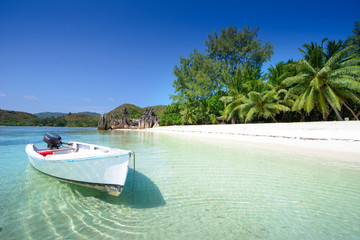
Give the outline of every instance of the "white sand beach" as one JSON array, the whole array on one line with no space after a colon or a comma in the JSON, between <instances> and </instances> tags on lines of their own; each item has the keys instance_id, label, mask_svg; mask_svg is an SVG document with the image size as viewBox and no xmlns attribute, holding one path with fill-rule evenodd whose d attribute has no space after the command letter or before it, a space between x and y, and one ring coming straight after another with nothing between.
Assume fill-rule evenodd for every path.
<instances>
[{"instance_id":1,"label":"white sand beach","mask_svg":"<svg viewBox=\"0 0 360 240\"><path fill-rule=\"evenodd\" d=\"M343 154L347 154L351 155L360 161L360 121L349 121L337 122L318 122L296 123L279 123L237 124L205 125L183 126L171 126L146 129L146 131L173 134L177 134L210 138L229 139L240 141L244 141L248 143L255 143L272 144L300 148L309 148L320 151L324 150L337 152Z\"/></svg>"}]
</instances>

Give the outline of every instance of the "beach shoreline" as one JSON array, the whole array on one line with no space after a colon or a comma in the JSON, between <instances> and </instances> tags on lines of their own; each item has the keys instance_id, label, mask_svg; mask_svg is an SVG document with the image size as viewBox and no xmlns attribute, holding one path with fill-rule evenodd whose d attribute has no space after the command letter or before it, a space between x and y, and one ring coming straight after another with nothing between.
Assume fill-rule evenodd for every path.
<instances>
[{"instance_id":1,"label":"beach shoreline","mask_svg":"<svg viewBox=\"0 0 360 240\"><path fill-rule=\"evenodd\" d=\"M274 145L286 147L302 148L306 148L319 151L334 152L350 156L360 162L360 121L345 121L341 122L335 121L333 122L315 122L293 123L268 123L246 124L231 124L209 125L168 126L146 129L144 131L148 132L174 134L198 137L221 139L225 139L250 143L259 144L257 143Z\"/></svg>"}]
</instances>

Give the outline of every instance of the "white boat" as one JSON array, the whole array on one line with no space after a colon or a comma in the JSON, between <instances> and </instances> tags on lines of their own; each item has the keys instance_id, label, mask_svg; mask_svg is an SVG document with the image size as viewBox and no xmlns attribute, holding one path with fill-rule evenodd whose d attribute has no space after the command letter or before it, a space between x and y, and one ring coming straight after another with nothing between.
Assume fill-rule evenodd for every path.
<instances>
[{"instance_id":1,"label":"white boat","mask_svg":"<svg viewBox=\"0 0 360 240\"><path fill-rule=\"evenodd\" d=\"M132 151L113 148L78 142L70 142L65 144L68 146L62 146L61 142L56 147L50 146L50 148L42 149L37 148L34 144L27 144L26 150L29 160L33 167L43 173L54 177L64 181L74 183L78 185L89 187L108 192L110 195L119 196L125 184L128 172L129 162L132 156L135 162L135 155ZM45 134L44 141L46 136Z\"/></svg>"}]
</instances>

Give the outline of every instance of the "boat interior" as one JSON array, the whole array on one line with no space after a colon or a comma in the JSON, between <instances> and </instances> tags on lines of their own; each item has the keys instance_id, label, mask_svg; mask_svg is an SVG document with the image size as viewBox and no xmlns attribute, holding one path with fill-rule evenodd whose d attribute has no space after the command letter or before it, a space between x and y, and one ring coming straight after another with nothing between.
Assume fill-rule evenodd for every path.
<instances>
[{"instance_id":1,"label":"boat interior","mask_svg":"<svg viewBox=\"0 0 360 240\"><path fill-rule=\"evenodd\" d=\"M52 155L67 154L71 153L87 151L102 150L102 152L108 152L109 150L105 148L101 148L101 147L89 144L84 144L71 142L67 144L67 146L56 148L48 149L50 148L41 148L43 149L38 148L34 145L33 144L34 150L34 151L45 157L48 155Z\"/></svg>"}]
</instances>

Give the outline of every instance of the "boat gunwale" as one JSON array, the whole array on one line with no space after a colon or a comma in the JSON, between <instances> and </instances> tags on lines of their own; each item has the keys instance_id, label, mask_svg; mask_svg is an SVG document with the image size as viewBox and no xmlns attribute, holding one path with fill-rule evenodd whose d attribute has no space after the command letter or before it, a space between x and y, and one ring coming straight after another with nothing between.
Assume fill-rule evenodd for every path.
<instances>
[{"instance_id":1,"label":"boat gunwale","mask_svg":"<svg viewBox=\"0 0 360 240\"><path fill-rule=\"evenodd\" d=\"M112 155L101 156L88 158L78 158L62 160L62 159L57 160L55 159L45 159L47 157L43 157L44 159L36 158L38 157L32 156L30 155L31 158L38 161L50 163L58 163L73 162L90 161L99 159L103 159L108 158L126 156L132 154L132 152L127 152L127 153ZM129 161L128 159L127 161Z\"/></svg>"},{"instance_id":2,"label":"boat gunwale","mask_svg":"<svg viewBox=\"0 0 360 240\"><path fill-rule=\"evenodd\" d=\"M36 148L35 144L28 144L26 148L26 151L28 155L29 156L33 159L38 161L50 163L58 163L71 162L90 161L100 159L110 158L124 156L133 154L133 151L113 148L108 148L109 150L113 149L117 151L122 151L108 154L110 153L105 153L105 154L93 157L76 156L76 155L68 159L45 159L48 157L45 157L38 153L37 152L34 148L35 147ZM90 145L98 147L103 147L101 146L89 144L86 144L86 145ZM59 156L63 155L64 157L63 153L58 155L48 155L51 156ZM31 146L31 149L28 150L28 146ZM79 143L82 144L84 143Z\"/></svg>"}]
</instances>

